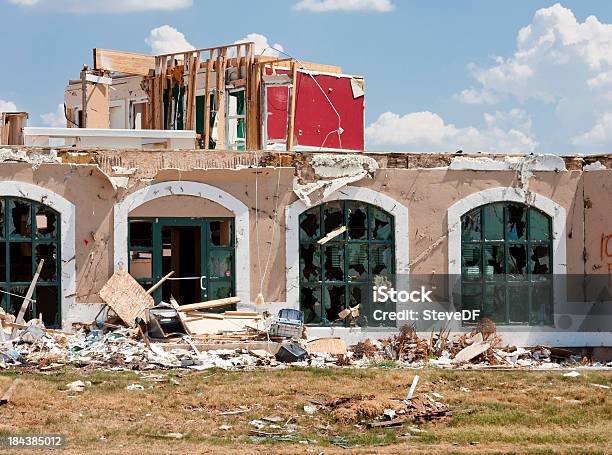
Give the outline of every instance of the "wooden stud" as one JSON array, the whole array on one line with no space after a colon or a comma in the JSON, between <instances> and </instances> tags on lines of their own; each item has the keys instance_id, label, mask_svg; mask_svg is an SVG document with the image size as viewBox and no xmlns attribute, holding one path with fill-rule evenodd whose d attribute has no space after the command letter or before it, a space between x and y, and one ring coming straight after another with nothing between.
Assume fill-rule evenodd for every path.
<instances>
[{"instance_id":1,"label":"wooden stud","mask_svg":"<svg viewBox=\"0 0 612 455\"><path fill-rule=\"evenodd\" d=\"M209 149L210 136L210 115L211 111L210 100L210 93L211 79L213 67L213 63L214 51L211 49L209 58L207 62L207 67L205 89L205 101L204 124L204 128L205 132L204 139L204 149L207 150Z\"/></svg>"},{"instance_id":2,"label":"wooden stud","mask_svg":"<svg viewBox=\"0 0 612 455\"><path fill-rule=\"evenodd\" d=\"M291 68L292 82L291 89L290 104L288 116L287 148L287 151L292 151L293 147L294 139L295 117L295 109L297 90L297 73L296 62L291 62Z\"/></svg>"}]
</instances>

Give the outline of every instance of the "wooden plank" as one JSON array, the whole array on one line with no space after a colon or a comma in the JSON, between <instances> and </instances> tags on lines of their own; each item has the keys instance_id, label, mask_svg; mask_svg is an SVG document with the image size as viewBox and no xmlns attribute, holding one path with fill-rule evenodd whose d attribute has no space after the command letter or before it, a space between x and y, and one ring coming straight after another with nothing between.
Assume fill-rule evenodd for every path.
<instances>
[{"instance_id":1,"label":"wooden plank","mask_svg":"<svg viewBox=\"0 0 612 455\"><path fill-rule=\"evenodd\" d=\"M217 76L217 98L216 96L217 104L217 114L216 118L217 128L217 136L216 149L226 149L226 142L225 138L226 134L225 127L225 83L226 63L225 54L226 50L223 50L219 60Z\"/></svg>"},{"instance_id":2,"label":"wooden plank","mask_svg":"<svg viewBox=\"0 0 612 455\"><path fill-rule=\"evenodd\" d=\"M172 271L163 277L154 285L146 291L147 294L152 295L154 291L158 288L169 278L174 274L174 271Z\"/></svg>"},{"instance_id":3,"label":"wooden plank","mask_svg":"<svg viewBox=\"0 0 612 455\"><path fill-rule=\"evenodd\" d=\"M240 298L236 297L229 297L223 299L213 300L205 302L183 305L177 308L179 312L190 312L195 310L206 309L214 308L232 304L236 304L240 302Z\"/></svg>"},{"instance_id":4,"label":"wooden plank","mask_svg":"<svg viewBox=\"0 0 612 455\"><path fill-rule=\"evenodd\" d=\"M195 122L196 114L196 103L197 81L197 73L199 66L199 52L194 57L192 66L189 68L193 70L190 80L190 86L188 110L188 129L195 130L196 128Z\"/></svg>"},{"instance_id":5,"label":"wooden plank","mask_svg":"<svg viewBox=\"0 0 612 455\"><path fill-rule=\"evenodd\" d=\"M210 115L211 111L210 104L210 93L211 79L213 67L213 51L211 50L210 57L207 62L207 67L205 89L204 131L204 149L207 150L209 149L210 135Z\"/></svg>"},{"instance_id":6,"label":"wooden plank","mask_svg":"<svg viewBox=\"0 0 612 455\"><path fill-rule=\"evenodd\" d=\"M291 66L291 70L292 80L290 101L288 124L287 147L287 151L291 151L293 147L294 139L295 117L295 110L297 91L297 72L296 63L292 61Z\"/></svg>"},{"instance_id":7,"label":"wooden plank","mask_svg":"<svg viewBox=\"0 0 612 455\"><path fill-rule=\"evenodd\" d=\"M35 273L27 291L26 295L23 300L20 310L15 321L16 325L17 324L23 323L25 314L30 304L33 293L41 271L44 263L44 258L39 263ZM14 327L11 334L11 338L15 338L19 329L16 327Z\"/></svg>"},{"instance_id":8,"label":"wooden plank","mask_svg":"<svg viewBox=\"0 0 612 455\"><path fill-rule=\"evenodd\" d=\"M0 399L0 405L4 405L10 402L10 401L16 390L18 385L20 384L20 380L16 378L5 392Z\"/></svg>"},{"instance_id":9,"label":"wooden plank","mask_svg":"<svg viewBox=\"0 0 612 455\"><path fill-rule=\"evenodd\" d=\"M154 306L154 300L126 270L119 270L110 278L100 291L99 294L103 301L108 304L123 322L130 327L134 327L136 318L146 319L146 310Z\"/></svg>"},{"instance_id":10,"label":"wooden plank","mask_svg":"<svg viewBox=\"0 0 612 455\"><path fill-rule=\"evenodd\" d=\"M155 70L155 57L150 55L126 52L107 49L93 48L94 65L94 69L114 72L118 72L135 75L147 76L151 70Z\"/></svg>"}]
</instances>

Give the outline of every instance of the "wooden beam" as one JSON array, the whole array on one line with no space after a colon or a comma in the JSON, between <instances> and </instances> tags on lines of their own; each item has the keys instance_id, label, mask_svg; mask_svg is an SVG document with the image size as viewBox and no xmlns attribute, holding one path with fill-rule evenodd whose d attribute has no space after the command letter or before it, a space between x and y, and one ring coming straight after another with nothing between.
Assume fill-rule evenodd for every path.
<instances>
[{"instance_id":1,"label":"wooden beam","mask_svg":"<svg viewBox=\"0 0 612 455\"><path fill-rule=\"evenodd\" d=\"M223 306L227 305L236 304L240 302L240 298L236 297L229 297L227 298L221 299L204 302L197 303L184 305L178 307L177 310L181 312L189 312L197 310L214 308Z\"/></svg>"},{"instance_id":2,"label":"wooden beam","mask_svg":"<svg viewBox=\"0 0 612 455\"><path fill-rule=\"evenodd\" d=\"M291 74L292 80L290 102L288 117L287 145L287 151L291 151L293 148L294 138L295 116L295 110L297 91L297 64L294 62L292 62L291 67Z\"/></svg>"},{"instance_id":3,"label":"wooden beam","mask_svg":"<svg viewBox=\"0 0 612 455\"><path fill-rule=\"evenodd\" d=\"M147 290L146 293L150 295L156 290L169 278L174 274L174 271L172 271L160 279L157 283Z\"/></svg>"},{"instance_id":4,"label":"wooden beam","mask_svg":"<svg viewBox=\"0 0 612 455\"><path fill-rule=\"evenodd\" d=\"M20 380L19 379L15 379L10 386L5 392L0 399L0 405L4 405L10 402L11 399L16 390L18 385L20 384Z\"/></svg>"},{"instance_id":5,"label":"wooden beam","mask_svg":"<svg viewBox=\"0 0 612 455\"><path fill-rule=\"evenodd\" d=\"M155 56L105 49L94 48L93 53L94 69L113 72L117 72L135 75L147 76L151 70L155 70Z\"/></svg>"},{"instance_id":6,"label":"wooden beam","mask_svg":"<svg viewBox=\"0 0 612 455\"><path fill-rule=\"evenodd\" d=\"M210 94L211 78L213 66L213 51L210 51L210 57L207 62L207 67L205 89L204 129L204 149L207 150L209 149L210 135L210 115L211 111L210 106Z\"/></svg>"},{"instance_id":7,"label":"wooden beam","mask_svg":"<svg viewBox=\"0 0 612 455\"><path fill-rule=\"evenodd\" d=\"M32 296L44 263L44 258L39 263L35 273L27 291L25 298L24 298L19 312L15 321L16 325L17 324L23 323L25 314L30 304ZM19 329L14 327L11 334L11 338L15 338Z\"/></svg>"}]
</instances>

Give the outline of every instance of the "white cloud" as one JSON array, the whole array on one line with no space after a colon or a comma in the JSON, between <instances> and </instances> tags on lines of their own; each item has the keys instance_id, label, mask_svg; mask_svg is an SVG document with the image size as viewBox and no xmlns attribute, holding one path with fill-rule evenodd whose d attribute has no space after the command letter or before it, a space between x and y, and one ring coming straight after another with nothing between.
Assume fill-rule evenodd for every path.
<instances>
[{"instance_id":1,"label":"white cloud","mask_svg":"<svg viewBox=\"0 0 612 455\"><path fill-rule=\"evenodd\" d=\"M530 133L531 123L526 111L518 109L506 113L500 112L485 115L483 129L471 126L462 128L450 123L446 123L443 118L436 114L428 111L410 113L403 116L390 112L383 113L377 120L366 128L366 136L367 148L371 150L377 149L428 152L437 152L462 150L466 152L532 152L537 147L537 143Z\"/></svg>"},{"instance_id":2,"label":"white cloud","mask_svg":"<svg viewBox=\"0 0 612 455\"><path fill-rule=\"evenodd\" d=\"M488 102L505 96L523 101L534 99L550 103L556 103L566 98L599 97L600 89L612 82L612 24L602 23L594 16L587 17L584 22L579 22L571 10L557 3L550 7L537 10L530 24L520 29L517 34L515 51L510 57L496 57L493 64L486 67L470 66L471 73L481 85L481 89L468 89L460 93L457 98L469 104Z\"/></svg>"},{"instance_id":3,"label":"white cloud","mask_svg":"<svg viewBox=\"0 0 612 455\"><path fill-rule=\"evenodd\" d=\"M51 127L65 127L67 122L65 117L64 110L64 105L59 103L55 112L50 112L40 115L44 126Z\"/></svg>"},{"instance_id":4,"label":"white cloud","mask_svg":"<svg viewBox=\"0 0 612 455\"><path fill-rule=\"evenodd\" d=\"M193 5L193 0L10 0L8 2L25 7L30 7L37 6L55 10L66 11L76 13L109 12L114 13L131 12L153 10L159 10L170 11L189 7Z\"/></svg>"},{"instance_id":5,"label":"white cloud","mask_svg":"<svg viewBox=\"0 0 612 455\"><path fill-rule=\"evenodd\" d=\"M306 10L316 12L341 11L364 11L387 12L392 11L394 6L391 0L300 0L294 5L294 9L301 10Z\"/></svg>"},{"instance_id":6,"label":"white cloud","mask_svg":"<svg viewBox=\"0 0 612 455\"><path fill-rule=\"evenodd\" d=\"M602 149L606 149L608 152L612 147L612 112L606 112L600 115L595 124L591 129L573 138L572 143L577 146Z\"/></svg>"},{"instance_id":7,"label":"white cloud","mask_svg":"<svg viewBox=\"0 0 612 455\"><path fill-rule=\"evenodd\" d=\"M266 36L256 33L251 33L243 38L234 42L236 44L246 42L255 42L254 51L255 55L263 55L275 57L278 57L280 53L279 51L284 51L283 47L280 43L269 44Z\"/></svg>"},{"instance_id":8,"label":"white cloud","mask_svg":"<svg viewBox=\"0 0 612 455\"><path fill-rule=\"evenodd\" d=\"M478 105L483 104L494 104L498 102L498 97L493 93L487 90L481 89L469 88L471 89L463 89L460 93L455 95L455 98L463 103L468 104Z\"/></svg>"},{"instance_id":9,"label":"white cloud","mask_svg":"<svg viewBox=\"0 0 612 455\"><path fill-rule=\"evenodd\" d=\"M167 54L195 49L194 46L187 41L184 34L180 32L175 28L168 25L164 25L151 30L148 37L145 39L145 43L150 46L153 55Z\"/></svg>"},{"instance_id":10,"label":"white cloud","mask_svg":"<svg viewBox=\"0 0 612 455\"><path fill-rule=\"evenodd\" d=\"M17 111L17 107L15 103L10 101L7 101L0 99L0 113L5 112L13 112Z\"/></svg>"}]
</instances>

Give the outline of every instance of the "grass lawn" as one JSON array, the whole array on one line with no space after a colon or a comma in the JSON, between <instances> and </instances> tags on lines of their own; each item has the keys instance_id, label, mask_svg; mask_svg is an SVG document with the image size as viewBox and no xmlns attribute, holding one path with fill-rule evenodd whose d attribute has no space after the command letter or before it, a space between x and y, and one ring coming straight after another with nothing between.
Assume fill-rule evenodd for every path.
<instances>
[{"instance_id":1,"label":"grass lawn","mask_svg":"<svg viewBox=\"0 0 612 455\"><path fill-rule=\"evenodd\" d=\"M291 369L228 372L220 370L197 372L176 371L124 372L104 372L70 368L47 373L13 370L0 372L0 388L3 392L16 376L23 380L10 403L1 408L0 434L62 434L66 436L66 448L60 453L224 453L390 453L598 453L612 453L612 389L596 387L592 383L612 386L612 372L585 371L577 378L563 377L561 371L465 371L430 369L416 371L399 369L387 364L387 368L355 369ZM444 396L438 400L450 405L452 416L444 420L416 424L408 423L396 429L368 429L366 424L375 415L404 397L415 373L422 376L416 394L435 392ZM323 409L311 414L304 412L303 406L354 395L370 396L361 405L346 412ZM74 380L91 381L83 392L67 392L66 385ZM256 436L250 420L272 418ZM294 428L295 441L282 440L287 428ZM127 390L127 384L142 384L145 390ZM247 411L228 415L219 413L237 410Z\"/></svg>"}]
</instances>

